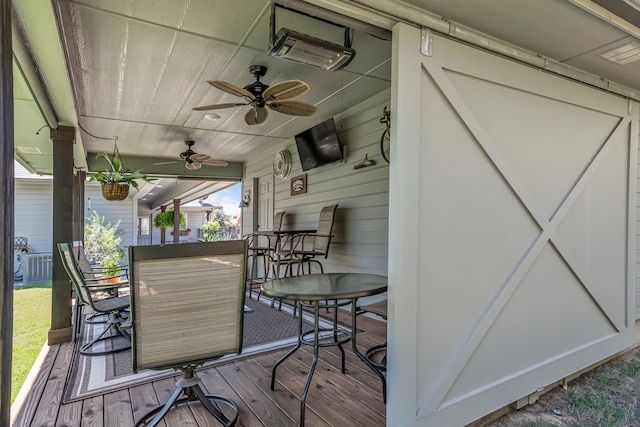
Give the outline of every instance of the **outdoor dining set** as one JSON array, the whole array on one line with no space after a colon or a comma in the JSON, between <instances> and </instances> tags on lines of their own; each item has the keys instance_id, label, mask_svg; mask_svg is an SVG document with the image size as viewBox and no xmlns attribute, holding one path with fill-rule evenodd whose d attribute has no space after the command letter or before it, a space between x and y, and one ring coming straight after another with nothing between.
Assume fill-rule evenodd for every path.
<instances>
[{"instance_id":1,"label":"outdoor dining set","mask_svg":"<svg viewBox=\"0 0 640 427\"><path fill-rule=\"evenodd\" d=\"M242 352L245 297L258 289L258 300L262 295L273 302L289 301L298 322L298 336L294 346L272 365L270 388L275 390L277 368L304 345L313 347L313 356L300 402L299 426L304 426L307 396L318 361L320 348L336 345L341 355L341 373L346 374L344 345L350 342L354 354L380 378L383 398L386 402L385 359L373 361L373 354L385 349L385 343L363 352L357 346L357 314L370 311L386 319L386 300L370 306L358 307L357 299L384 293L387 289L387 277L365 273L325 273L320 259L328 257L337 205L322 208L317 228L313 230L286 230L282 228L284 212L275 214L273 231L253 234L237 240L168 245L133 246L129 247L129 264L119 282L109 284L86 260L82 248L65 243L57 245L76 296L73 314L73 336L81 354L91 356L131 349L133 371L170 368L183 372L169 401L137 420L137 426L155 426L174 406L197 400L222 426L236 425L240 412L235 402L225 396L206 394L195 371L204 363ZM104 322L104 329L90 340L81 339L82 321L87 322ZM337 321L340 307L350 310L352 324L348 327ZM310 319L305 327L303 317Z\"/></svg>"}]
</instances>

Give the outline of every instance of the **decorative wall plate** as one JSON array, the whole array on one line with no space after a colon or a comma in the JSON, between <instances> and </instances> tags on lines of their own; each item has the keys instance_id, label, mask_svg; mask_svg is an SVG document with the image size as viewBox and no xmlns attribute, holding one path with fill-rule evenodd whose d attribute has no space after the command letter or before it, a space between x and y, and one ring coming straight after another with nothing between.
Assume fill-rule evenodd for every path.
<instances>
[{"instance_id":1,"label":"decorative wall plate","mask_svg":"<svg viewBox=\"0 0 640 427\"><path fill-rule=\"evenodd\" d=\"M291 153L287 150L282 150L276 153L273 165L273 171L275 176L282 179L286 179L290 174L292 161L291 160Z\"/></svg>"}]
</instances>

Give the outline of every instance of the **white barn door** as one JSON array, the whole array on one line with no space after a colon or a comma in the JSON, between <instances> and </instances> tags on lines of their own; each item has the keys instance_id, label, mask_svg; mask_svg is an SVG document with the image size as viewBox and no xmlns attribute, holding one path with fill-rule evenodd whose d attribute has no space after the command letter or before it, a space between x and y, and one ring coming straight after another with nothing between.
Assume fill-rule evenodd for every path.
<instances>
[{"instance_id":1,"label":"white barn door","mask_svg":"<svg viewBox=\"0 0 640 427\"><path fill-rule=\"evenodd\" d=\"M420 55L421 31L399 23L394 30L390 212L389 396L387 426L454 426L466 424L631 345L633 337L633 250L638 104L434 35L432 57Z\"/></svg>"}]
</instances>

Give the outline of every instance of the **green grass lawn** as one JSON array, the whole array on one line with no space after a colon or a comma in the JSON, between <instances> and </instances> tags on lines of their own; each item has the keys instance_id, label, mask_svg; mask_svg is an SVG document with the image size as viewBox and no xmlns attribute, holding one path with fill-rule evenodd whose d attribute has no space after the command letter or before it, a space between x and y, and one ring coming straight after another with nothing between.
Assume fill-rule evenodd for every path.
<instances>
[{"instance_id":1,"label":"green grass lawn","mask_svg":"<svg viewBox=\"0 0 640 427\"><path fill-rule=\"evenodd\" d=\"M46 340L51 320L51 282L28 285L14 288L14 317L12 375L11 402L13 402Z\"/></svg>"}]
</instances>

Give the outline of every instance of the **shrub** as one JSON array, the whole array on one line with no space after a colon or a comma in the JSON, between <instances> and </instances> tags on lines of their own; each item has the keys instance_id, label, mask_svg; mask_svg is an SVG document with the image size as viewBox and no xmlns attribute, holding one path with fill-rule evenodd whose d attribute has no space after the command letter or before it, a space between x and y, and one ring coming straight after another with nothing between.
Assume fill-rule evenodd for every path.
<instances>
[{"instance_id":1,"label":"shrub","mask_svg":"<svg viewBox=\"0 0 640 427\"><path fill-rule=\"evenodd\" d=\"M217 239L217 235L220 227L220 224L216 221L212 220L203 224L202 228L204 240L208 242L214 241Z\"/></svg>"},{"instance_id":2,"label":"shrub","mask_svg":"<svg viewBox=\"0 0 640 427\"><path fill-rule=\"evenodd\" d=\"M157 228L174 228L174 210L167 210L169 211L161 212L155 215L154 220L154 226ZM180 211L180 228L184 228L186 225L186 217L182 211Z\"/></svg>"},{"instance_id":3,"label":"shrub","mask_svg":"<svg viewBox=\"0 0 640 427\"><path fill-rule=\"evenodd\" d=\"M88 217L84 227L85 238L84 247L85 254L89 260L99 263L104 267L108 268L117 273L119 270L119 264L124 260L124 253L120 246L121 242L121 238L117 236L117 232L120 221L119 219L114 225L110 223L105 224L105 218L100 216L95 210L92 214Z\"/></svg>"}]
</instances>

